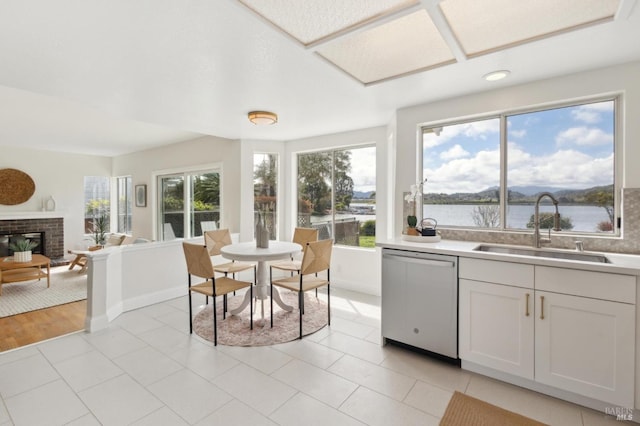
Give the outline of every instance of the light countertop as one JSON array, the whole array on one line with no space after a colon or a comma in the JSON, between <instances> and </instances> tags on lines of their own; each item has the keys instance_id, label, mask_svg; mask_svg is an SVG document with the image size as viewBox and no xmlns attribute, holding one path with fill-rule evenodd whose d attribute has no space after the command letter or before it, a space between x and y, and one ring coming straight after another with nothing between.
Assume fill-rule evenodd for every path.
<instances>
[{"instance_id":1,"label":"light countertop","mask_svg":"<svg viewBox=\"0 0 640 426\"><path fill-rule=\"evenodd\" d=\"M386 248L441 254L453 255L463 257L531 264L539 265L613 273L640 275L640 256L614 253L584 251L583 254L604 254L612 263L603 263L521 255L474 251L473 249L479 245L488 243L453 240L443 240L433 243L429 243L405 241L399 238L377 241L376 246ZM541 250L565 252L576 252L571 250L543 248ZM488 244L499 246L509 247L532 248L529 246L512 246L501 244Z\"/></svg>"}]
</instances>

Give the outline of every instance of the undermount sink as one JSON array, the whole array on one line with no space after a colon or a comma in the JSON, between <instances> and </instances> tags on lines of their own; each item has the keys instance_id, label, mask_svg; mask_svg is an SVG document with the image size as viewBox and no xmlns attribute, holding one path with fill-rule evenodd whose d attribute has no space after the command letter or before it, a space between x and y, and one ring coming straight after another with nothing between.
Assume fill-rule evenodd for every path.
<instances>
[{"instance_id":1,"label":"undermount sink","mask_svg":"<svg viewBox=\"0 0 640 426\"><path fill-rule=\"evenodd\" d=\"M591 262L602 263L612 263L605 255L578 252L560 251L519 247L508 247L495 245L481 244L472 250L485 252L518 255L549 258L571 260Z\"/></svg>"}]
</instances>

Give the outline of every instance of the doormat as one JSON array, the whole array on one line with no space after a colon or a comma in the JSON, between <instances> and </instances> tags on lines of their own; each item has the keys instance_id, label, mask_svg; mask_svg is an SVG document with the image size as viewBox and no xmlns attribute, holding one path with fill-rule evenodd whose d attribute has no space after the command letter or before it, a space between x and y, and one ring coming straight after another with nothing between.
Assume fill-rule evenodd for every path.
<instances>
[{"instance_id":1,"label":"doormat","mask_svg":"<svg viewBox=\"0 0 640 426\"><path fill-rule=\"evenodd\" d=\"M466 395L456 391L450 401L439 426L545 426L545 424L501 408L475 398Z\"/></svg>"}]
</instances>

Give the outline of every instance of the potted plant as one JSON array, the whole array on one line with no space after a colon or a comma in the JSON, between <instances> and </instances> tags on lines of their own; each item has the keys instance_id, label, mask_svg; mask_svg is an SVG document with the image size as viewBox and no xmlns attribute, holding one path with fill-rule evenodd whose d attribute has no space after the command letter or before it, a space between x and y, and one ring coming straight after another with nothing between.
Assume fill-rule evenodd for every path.
<instances>
[{"instance_id":1,"label":"potted plant","mask_svg":"<svg viewBox=\"0 0 640 426\"><path fill-rule=\"evenodd\" d=\"M420 202L420 208L422 208L422 192L424 183L428 180L425 177L424 181L410 186L410 193L407 194L404 199L409 203L412 209L412 214L407 216L407 223L406 234L417 236L421 234L416 228L418 220L416 214L416 209L418 206L418 202Z\"/></svg>"},{"instance_id":2,"label":"potted plant","mask_svg":"<svg viewBox=\"0 0 640 426\"><path fill-rule=\"evenodd\" d=\"M13 251L14 261L17 262L30 262L32 259L32 251L39 243L23 238L9 244L9 248Z\"/></svg>"},{"instance_id":3,"label":"potted plant","mask_svg":"<svg viewBox=\"0 0 640 426\"><path fill-rule=\"evenodd\" d=\"M93 229L91 230L92 236L91 236L96 246L102 247L106 244L107 236L107 232L109 228L109 219L107 215L102 215L94 218L93 223Z\"/></svg>"}]
</instances>

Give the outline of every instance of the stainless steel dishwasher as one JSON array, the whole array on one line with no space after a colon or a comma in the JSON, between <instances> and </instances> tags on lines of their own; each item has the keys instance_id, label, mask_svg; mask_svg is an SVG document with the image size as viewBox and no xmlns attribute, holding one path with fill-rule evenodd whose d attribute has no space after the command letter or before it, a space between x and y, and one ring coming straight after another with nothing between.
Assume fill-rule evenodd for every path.
<instances>
[{"instance_id":1,"label":"stainless steel dishwasher","mask_svg":"<svg viewBox=\"0 0 640 426\"><path fill-rule=\"evenodd\" d=\"M428 351L454 360L458 360L458 346L457 342L458 330L458 257L395 249L383 248L382 253L382 274L381 323L383 340L389 339Z\"/></svg>"}]
</instances>

